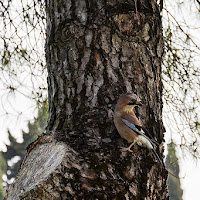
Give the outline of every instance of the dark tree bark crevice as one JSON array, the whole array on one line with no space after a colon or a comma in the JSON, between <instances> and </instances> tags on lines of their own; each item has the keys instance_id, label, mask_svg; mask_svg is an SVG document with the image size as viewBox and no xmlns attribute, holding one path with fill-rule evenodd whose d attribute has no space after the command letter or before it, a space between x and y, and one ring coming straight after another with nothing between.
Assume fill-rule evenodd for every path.
<instances>
[{"instance_id":1,"label":"dark tree bark crevice","mask_svg":"<svg viewBox=\"0 0 200 200\"><path fill-rule=\"evenodd\" d=\"M163 50L162 24L158 9L154 0L137 0L138 17L135 11L135 0L126 1L120 0L104 1L80 0L76 1L66 0L50 0L46 2L47 12L47 32L46 53L48 74L49 104L49 122L46 131L46 135L50 135L54 144L63 146L65 153L64 157L57 164L52 173L48 175L34 187L16 195L21 195L20 199L90 199L132 199L139 200L168 199L166 182L167 172L153 157L149 150L135 145L133 154L121 151L120 147L128 145L118 134L113 123L113 118L114 105L121 94L127 92L136 92L143 102L143 107L135 110L137 115L148 129L153 136L160 144L164 141L163 136L164 129L162 121L162 95L161 66ZM34 152L46 145L52 148L52 143L38 143L27 157L25 164L30 162ZM163 151L162 144L155 150L162 157ZM20 177L12 187L16 188L18 184L22 184ZM9 190L8 197L12 195L14 190ZM50 155L45 152L41 152L44 157ZM20 173L25 171L22 165Z\"/></svg>"}]
</instances>

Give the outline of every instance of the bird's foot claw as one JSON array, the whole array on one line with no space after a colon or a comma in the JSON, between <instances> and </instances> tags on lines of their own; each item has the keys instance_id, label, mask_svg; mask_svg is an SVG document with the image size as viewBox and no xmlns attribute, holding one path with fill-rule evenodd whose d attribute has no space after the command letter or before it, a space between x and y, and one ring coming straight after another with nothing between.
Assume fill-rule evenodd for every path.
<instances>
[{"instance_id":1,"label":"bird's foot claw","mask_svg":"<svg viewBox=\"0 0 200 200\"><path fill-rule=\"evenodd\" d=\"M129 147L127 148L121 148L123 152L124 151L128 151L132 153L133 152Z\"/></svg>"}]
</instances>

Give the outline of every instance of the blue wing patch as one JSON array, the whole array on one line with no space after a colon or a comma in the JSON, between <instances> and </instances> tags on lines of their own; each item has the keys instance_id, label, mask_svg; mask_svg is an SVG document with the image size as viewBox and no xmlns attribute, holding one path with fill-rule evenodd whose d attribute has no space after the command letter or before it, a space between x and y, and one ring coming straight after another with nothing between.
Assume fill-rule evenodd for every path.
<instances>
[{"instance_id":1,"label":"blue wing patch","mask_svg":"<svg viewBox=\"0 0 200 200\"><path fill-rule=\"evenodd\" d=\"M139 134L142 135L151 140L151 142L156 143L154 144L159 145L159 143L153 139L153 138L146 129L140 126L134 124L125 119L122 118L122 120L126 125L127 126L134 131Z\"/></svg>"},{"instance_id":2,"label":"blue wing patch","mask_svg":"<svg viewBox=\"0 0 200 200\"><path fill-rule=\"evenodd\" d=\"M122 118L122 120L126 125L127 126L135 132L139 134L141 138L142 136L148 140L146 142L142 137L142 141L145 142L142 144L146 144L146 148L147 146L150 150L151 148L153 152L153 154L156 158L162 165L165 169L165 166L163 162L154 149L152 145L153 145L153 141L152 143L151 139L147 138L149 137L145 135L146 131L143 130L142 127L135 125L127 120ZM149 144L148 142L149 140Z\"/></svg>"},{"instance_id":3,"label":"blue wing patch","mask_svg":"<svg viewBox=\"0 0 200 200\"><path fill-rule=\"evenodd\" d=\"M144 146L150 149L153 149L153 144L151 140L146 136L144 131L141 129L141 131L137 129L137 127L132 123L131 123L127 120L122 118L122 121L131 129L138 134L137 139L138 137L138 141L141 146Z\"/></svg>"},{"instance_id":4,"label":"blue wing patch","mask_svg":"<svg viewBox=\"0 0 200 200\"><path fill-rule=\"evenodd\" d=\"M126 125L127 126L135 132L141 135L144 135L146 137L144 133L141 132L143 132L142 128L141 131L139 130L138 129L135 125L127 120L122 118L122 120Z\"/></svg>"}]
</instances>

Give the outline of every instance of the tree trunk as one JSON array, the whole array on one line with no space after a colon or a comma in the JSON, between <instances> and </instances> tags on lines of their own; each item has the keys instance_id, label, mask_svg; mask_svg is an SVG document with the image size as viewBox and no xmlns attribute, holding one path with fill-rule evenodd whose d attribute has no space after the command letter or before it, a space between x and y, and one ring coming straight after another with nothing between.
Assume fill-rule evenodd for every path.
<instances>
[{"instance_id":1,"label":"tree trunk","mask_svg":"<svg viewBox=\"0 0 200 200\"><path fill-rule=\"evenodd\" d=\"M166 180L167 180L167 172L153 157L149 150L135 145L133 154L126 152L122 152L120 148L129 145L118 134L113 123L113 116L114 106L118 98L122 93L133 92L139 96L143 103L143 107L136 110L137 115L152 135L160 144L163 142L162 103L161 65L163 50L163 41L161 19L157 5L154 0L112 0L108 1L78 0L46 0L47 22L46 56L47 60L49 101L49 121L46 133L32 145L22 165L16 181L10 188L7 196L8 200L23 199L72 199L76 200L103 199L130 199L139 200L168 199ZM164 147L160 145L157 149L157 153L162 157Z\"/></svg>"}]
</instances>

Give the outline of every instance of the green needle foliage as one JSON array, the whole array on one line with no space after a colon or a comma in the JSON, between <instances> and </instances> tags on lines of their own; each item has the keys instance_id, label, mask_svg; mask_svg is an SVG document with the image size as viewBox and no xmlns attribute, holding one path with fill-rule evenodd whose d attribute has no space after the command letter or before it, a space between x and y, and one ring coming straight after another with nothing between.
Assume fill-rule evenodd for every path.
<instances>
[{"instance_id":1,"label":"green needle foliage","mask_svg":"<svg viewBox=\"0 0 200 200\"><path fill-rule=\"evenodd\" d=\"M33 123L32 124L29 120L28 124L28 128L29 130L27 133L23 131L23 142L21 143L17 143L16 140L8 130L10 145L7 145L7 152L3 153L3 155L5 159L7 162L9 161L16 156L19 156L20 158L17 162L12 164L11 166L9 165L7 165L7 170L10 172L6 174L8 179L9 180L13 178L17 175L20 165L26 154L26 150L27 146L37 138L43 132L44 132L47 122L48 118L48 105L47 101L43 101L45 102L41 105L39 106L38 104L38 117L36 118L35 119ZM9 185L9 183L6 184Z\"/></svg>"},{"instance_id":2,"label":"green needle foliage","mask_svg":"<svg viewBox=\"0 0 200 200\"><path fill-rule=\"evenodd\" d=\"M2 177L5 173L6 175L6 162L3 156L2 157L2 152L0 152L0 200L1 198L2 200L5 195L5 191L3 187L3 181Z\"/></svg>"},{"instance_id":3,"label":"green needle foliage","mask_svg":"<svg viewBox=\"0 0 200 200\"><path fill-rule=\"evenodd\" d=\"M167 182L169 191L170 200L182 200L183 191L181 187L180 179L176 178L179 177L179 170L180 172L179 166L178 159L176 155L176 148L175 150L176 145L172 142L168 145L168 154L166 158L166 165L169 170L172 173L170 174L169 173L168 178ZM174 176L172 175L176 175Z\"/></svg>"}]
</instances>

